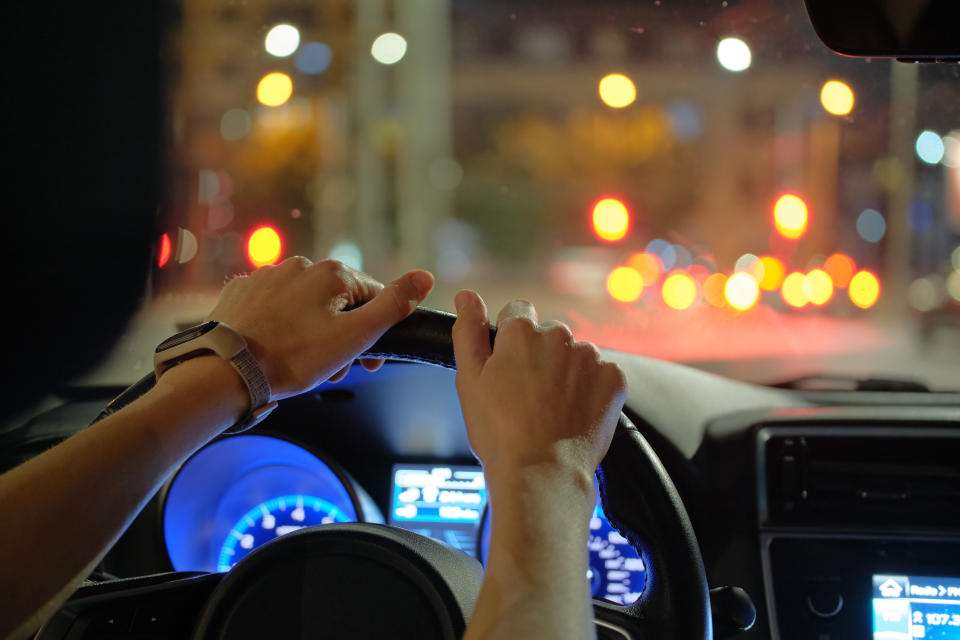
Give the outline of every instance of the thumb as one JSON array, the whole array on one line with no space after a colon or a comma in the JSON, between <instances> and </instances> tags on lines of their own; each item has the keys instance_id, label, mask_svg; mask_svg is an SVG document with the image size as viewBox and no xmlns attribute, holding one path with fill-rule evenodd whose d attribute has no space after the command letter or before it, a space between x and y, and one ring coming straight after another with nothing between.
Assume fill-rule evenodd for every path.
<instances>
[{"instance_id":1,"label":"thumb","mask_svg":"<svg viewBox=\"0 0 960 640\"><path fill-rule=\"evenodd\" d=\"M458 372L462 372L470 376L477 376L491 355L491 350L489 332L489 324L485 303L475 291L465 290L458 293L455 299L458 316L453 328L453 343Z\"/></svg>"},{"instance_id":2,"label":"thumb","mask_svg":"<svg viewBox=\"0 0 960 640\"><path fill-rule=\"evenodd\" d=\"M366 303L344 314L350 318L355 329L362 337L362 341L372 344L388 329L410 315L427 296L433 288L434 278L430 272L422 270L415 270L407 273L388 284Z\"/></svg>"}]
</instances>

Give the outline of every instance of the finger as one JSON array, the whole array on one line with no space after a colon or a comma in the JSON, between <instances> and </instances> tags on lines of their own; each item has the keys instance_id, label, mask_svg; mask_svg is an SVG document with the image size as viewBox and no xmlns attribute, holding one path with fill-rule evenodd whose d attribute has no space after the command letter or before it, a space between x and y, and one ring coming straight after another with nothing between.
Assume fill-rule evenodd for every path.
<instances>
[{"instance_id":1,"label":"finger","mask_svg":"<svg viewBox=\"0 0 960 640\"><path fill-rule=\"evenodd\" d=\"M536 327L538 320L537 313L533 305L529 301L517 299L510 302L502 308L498 316L497 323L498 329L502 329L505 324L512 320L526 318Z\"/></svg>"},{"instance_id":2,"label":"finger","mask_svg":"<svg viewBox=\"0 0 960 640\"><path fill-rule=\"evenodd\" d=\"M407 273L387 285L364 304L343 314L348 320L361 349L367 348L388 329L411 314L418 304L424 300L433 288L434 278L428 271L415 270Z\"/></svg>"},{"instance_id":3,"label":"finger","mask_svg":"<svg viewBox=\"0 0 960 640\"><path fill-rule=\"evenodd\" d=\"M344 379L349 372L350 371L351 365L348 364L337 372L328 378L328 382L336 383Z\"/></svg>"},{"instance_id":4,"label":"finger","mask_svg":"<svg viewBox=\"0 0 960 640\"><path fill-rule=\"evenodd\" d=\"M360 363L365 370L370 371L377 371L382 367L384 363L384 359L375 359L370 358L366 359L361 359Z\"/></svg>"},{"instance_id":5,"label":"finger","mask_svg":"<svg viewBox=\"0 0 960 640\"><path fill-rule=\"evenodd\" d=\"M384 289L384 285L366 273L355 269L336 260L328 259L314 264L306 270L318 282L317 293L320 299L328 301L332 310L341 311L359 306L372 299Z\"/></svg>"},{"instance_id":6,"label":"finger","mask_svg":"<svg viewBox=\"0 0 960 640\"><path fill-rule=\"evenodd\" d=\"M491 354L489 331L489 323L486 306L481 297L475 291L463 290L455 296L455 305L457 309L457 318L452 329L454 352L458 371L470 376L478 375Z\"/></svg>"}]
</instances>

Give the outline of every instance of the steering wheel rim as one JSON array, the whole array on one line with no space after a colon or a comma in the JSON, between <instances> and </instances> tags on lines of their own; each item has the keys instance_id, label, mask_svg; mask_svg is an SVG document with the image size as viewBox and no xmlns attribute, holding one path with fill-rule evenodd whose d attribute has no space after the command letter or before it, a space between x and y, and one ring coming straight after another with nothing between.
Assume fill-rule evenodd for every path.
<instances>
[{"instance_id":1,"label":"steering wheel rim","mask_svg":"<svg viewBox=\"0 0 960 640\"><path fill-rule=\"evenodd\" d=\"M710 598L701 553L690 519L675 486L650 445L625 414L621 413L610 449L597 470L602 505L609 522L641 552L647 571L647 584L640 598L631 605L621 606L595 601L595 611L602 620L620 627L634 637L668 637L689 640L704 640L712 637ZM412 315L389 330L361 356L435 365L452 370L456 368L452 339L452 328L457 316L439 310L418 308ZM496 328L490 327L491 345L495 342Z\"/></svg>"}]
</instances>

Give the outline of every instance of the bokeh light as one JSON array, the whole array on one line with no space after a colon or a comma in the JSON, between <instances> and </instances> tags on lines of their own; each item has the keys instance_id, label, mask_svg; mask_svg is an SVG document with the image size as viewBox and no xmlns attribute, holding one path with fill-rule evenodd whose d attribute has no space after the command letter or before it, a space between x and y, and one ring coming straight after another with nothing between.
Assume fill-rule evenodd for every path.
<instances>
[{"instance_id":1,"label":"bokeh light","mask_svg":"<svg viewBox=\"0 0 960 640\"><path fill-rule=\"evenodd\" d=\"M397 63L405 56L407 49L407 42L405 38L399 34L390 32L379 35L373 42L371 46L371 56L378 62L385 65L391 65Z\"/></svg>"},{"instance_id":2,"label":"bokeh light","mask_svg":"<svg viewBox=\"0 0 960 640\"><path fill-rule=\"evenodd\" d=\"M917 310L921 312L926 312L931 311L939 306L942 301L942 292L937 285L940 284L930 277L923 277L915 280L908 286L907 293L907 297L910 304Z\"/></svg>"},{"instance_id":3,"label":"bokeh light","mask_svg":"<svg viewBox=\"0 0 960 640\"><path fill-rule=\"evenodd\" d=\"M703 296L706 301L713 306L720 308L726 305L725 287L728 279L726 275L721 273L714 273L707 277L703 284Z\"/></svg>"},{"instance_id":4,"label":"bokeh light","mask_svg":"<svg viewBox=\"0 0 960 640\"><path fill-rule=\"evenodd\" d=\"M670 274L666 277L662 286L661 293L664 302L670 307L677 310L683 310L687 309L695 302L697 294L696 281L686 272L678 271Z\"/></svg>"},{"instance_id":5,"label":"bokeh light","mask_svg":"<svg viewBox=\"0 0 960 640\"><path fill-rule=\"evenodd\" d=\"M823 306L832 298L834 290L834 285L831 277L826 271L819 269L814 269L805 276L803 286L803 292L808 301L816 306Z\"/></svg>"},{"instance_id":6,"label":"bokeh light","mask_svg":"<svg viewBox=\"0 0 960 640\"><path fill-rule=\"evenodd\" d=\"M884 237L886 229L885 217L879 212L873 209L865 209L859 215L856 222L856 227L858 235L864 240L871 243L877 243Z\"/></svg>"},{"instance_id":7,"label":"bokeh light","mask_svg":"<svg viewBox=\"0 0 960 640\"><path fill-rule=\"evenodd\" d=\"M960 132L954 131L942 138L944 149L944 153L941 161L943 165L951 168L960 169Z\"/></svg>"},{"instance_id":8,"label":"bokeh light","mask_svg":"<svg viewBox=\"0 0 960 640\"><path fill-rule=\"evenodd\" d=\"M924 130L918 136L915 143L915 151L920 160L928 164L933 165L939 163L943 157L945 152L945 147L942 138L935 132L928 130Z\"/></svg>"},{"instance_id":9,"label":"bokeh light","mask_svg":"<svg viewBox=\"0 0 960 640\"><path fill-rule=\"evenodd\" d=\"M171 240L167 233L162 233L160 240L157 263L160 268L164 267L168 262L171 256L172 251Z\"/></svg>"},{"instance_id":10,"label":"bokeh light","mask_svg":"<svg viewBox=\"0 0 960 640\"><path fill-rule=\"evenodd\" d=\"M319 74L326 70L330 65L332 61L332 51L328 45L320 42L309 42L302 47L296 57L294 64L299 71L309 74Z\"/></svg>"},{"instance_id":11,"label":"bokeh light","mask_svg":"<svg viewBox=\"0 0 960 640\"><path fill-rule=\"evenodd\" d=\"M619 241L625 237L629 228L629 212L625 204L616 198L603 198L595 204L592 211L592 219L594 231L600 239L610 242Z\"/></svg>"},{"instance_id":12,"label":"bokeh light","mask_svg":"<svg viewBox=\"0 0 960 640\"><path fill-rule=\"evenodd\" d=\"M645 248L646 252L656 255L660 260L663 267L664 271L668 271L674 268L676 261L676 251L673 244L665 240L659 238L655 238L649 242Z\"/></svg>"},{"instance_id":13,"label":"bokeh light","mask_svg":"<svg viewBox=\"0 0 960 640\"><path fill-rule=\"evenodd\" d=\"M735 263L735 271L748 273L753 277L755 281L759 282L763 279L765 271L764 263L757 255L747 253L741 256Z\"/></svg>"},{"instance_id":14,"label":"bokeh light","mask_svg":"<svg viewBox=\"0 0 960 640\"><path fill-rule=\"evenodd\" d=\"M807 228L808 216L807 206L803 199L794 194L787 193L779 197L774 206L774 220L777 231L784 237L790 239L797 239L803 236Z\"/></svg>"},{"instance_id":15,"label":"bokeh light","mask_svg":"<svg viewBox=\"0 0 960 640\"><path fill-rule=\"evenodd\" d=\"M854 275L849 284L848 293L851 300L856 306L865 309L872 307L878 299L880 294L880 283L876 276L871 272L867 270L861 270Z\"/></svg>"},{"instance_id":16,"label":"bokeh light","mask_svg":"<svg viewBox=\"0 0 960 640\"><path fill-rule=\"evenodd\" d=\"M637 271L641 276L645 286L653 286L659 279L664 270L663 265L660 259L657 255L647 252L638 252L631 255L628 259L626 264Z\"/></svg>"},{"instance_id":17,"label":"bokeh light","mask_svg":"<svg viewBox=\"0 0 960 640\"><path fill-rule=\"evenodd\" d=\"M951 263L954 269L960 270L960 246L958 246L951 252Z\"/></svg>"},{"instance_id":18,"label":"bokeh light","mask_svg":"<svg viewBox=\"0 0 960 640\"><path fill-rule=\"evenodd\" d=\"M786 272L786 268L783 262L777 258L772 256L764 256L760 258L763 268L763 275L759 283L760 288L767 291L774 291L779 288L784 278Z\"/></svg>"},{"instance_id":19,"label":"bokeh light","mask_svg":"<svg viewBox=\"0 0 960 640\"><path fill-rule=\"evenodd\" d=\"M640 273L634 268L627 266L621 266L613 269L609 274L606 281L606 286L611 297L620 302L632 302L638 299L642 293L644 285L643 279Z\"/></svg>"},{"instance_id":20,"label":"bokeh light","mask_svg":"<svg viewBox=\"0 0 960 640\"><path fill-rule=\"evenodd\" d=\"M830 80L825 83L821 89L820 98L822 106L828 113L839 116L843 116L850 113L854 105L854 94L851 88L844 82L837 80Z\"/></svg>"},{"instance_id":21,"label":"bokeh light","mask_svg":"<svg viewBox=\"0 0 960 640\"><path fill-rule=\"evenodd\" d=\"M280 72L271 72L264 76L257 85L257 97L258 101L266 106L274 107L282 105L288 101L292 94L293 88L293 84L291 79L287 74Z\"/></svg>"},{"instance_id":22,"label":"bokeh light","mask_svg":"<svg viewBox=\"0 0 960 640\"><path fill-rule=\"evenodd\" d=\"M622 108L630 105L635 101L637 94L636 88L631 79L622 74L615 73L604 76L600 81L598 87L598 92L601 99L606 105L615 108Z\"/></svg>"},{"instance_id":23,"label":"bokeh light","mask_svg":"<svg viewBox=\"0 0 960 640\"><path fill-rule=\"evenodd\" d=\"M805 275L799 272L794 272L786 276L781 287L781 298L790 306L796 308L802 308L809 302L804 291Z\"/></svg>"},{"instance_id":24,"label":"bokeh light","mask_svg":"<svg viewBox=\"0 0 960 640\"><path fill-rule=\"evenodd\" d=\"M185 264L191 260L197 255L199 247L198 241L194 233L182 227L178 229L178 237L176 257L176 261L181 264Z\"/></svg>"},{"instance_id":25,"label":"bokeh light","mask_svg":"<svg viewBox=\"0 0 960 640\"><path fill-rule=\"evenodd\" d=\"M759 287L757 281L750 273L744 272L738 272L729 277L725 285L724 292L726 301L735 309L743 311L748 309L755 305L759 296Z\"/></svg>"},{"instance_id":26,"label":"bokeh light","mask_svg":"<svg viewBox=\"0 0 960 640\"><path fill-rule=\"evenodd\" d=\"M292 54L296 50L299 45L300 39L300 34L297 28L288 24L279 24L270 29L267 34L265 40L265 47L267 52L276 57L286 57Z\"/></svg>"},{"instance_id":27,"label":"bokeh light","mask_svg":"<svg viewBox=\"0 0 960 640\"><path fill-rule=\"evenodd\" d=\"M737 72L743 71L750 67L752 59L750 48L743 40L733 37L728 37L720 41L717 46L716 55L719 62L724 68L730 71Z\"/></svg>"},{"instance_id":28,"label":"bokeh light","mask_svg":"<svg viewBox=\"0 0 960 640\"><path fill-rule=\"evenodd\" d=\"M359 271L363 269L363 254L358 245L347 239L336 244L331 250L330 255L330 259L336 260Z\"/></svg>"},{"instance_id":29,"label":"bokeh light","mask_svg":"<svg viewBox=\"0 0 960 640\"><path fill-rule=\"evenodd\" d=\"M948 293L952 299L960 303L960 270L953 270L946 280L946 287Z\"/></svg>"},{"instance_id":30,"label":"bokeh light","mask_svg":"<svg viewBox=\"0 0 960 640\"><path fill-rule=\"evenodd\" d=\"M221 118L220 125L221 136L226 140L235 141L244 138L249 132L252 125L252 121L248 112L244 109L238 108L234 108L225 112Z\"/></svg>"},{"instance_id":31,"label":"bokeh light","mask_svg":"<svg viewBox=\"0 0 960 640\"><path fill-rule=\"evenodd\" d=\"M279 233L273 228L269 226L262 226L255 229L250 235L247 244L247 251L248 259L255 268L276 263L282 253L282 243Z\"/></svg>"},{"instance_id":32,"label":"bokeh light","mask_svg":"<svg viewBox=\"0 0 960 640\"><path fill-rule=\"evenodd\" d=\"M842 253L836 253L827 258L824 264L824 270L831 278L834 286L841 288L846 288L856 270L856 264L852 258Z\"/></svg>"}]
</instances>

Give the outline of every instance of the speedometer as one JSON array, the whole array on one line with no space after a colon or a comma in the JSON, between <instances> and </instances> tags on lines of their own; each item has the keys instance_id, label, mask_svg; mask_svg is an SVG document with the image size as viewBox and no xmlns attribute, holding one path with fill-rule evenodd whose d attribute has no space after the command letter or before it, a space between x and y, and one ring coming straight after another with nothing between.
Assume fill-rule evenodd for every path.
<instances>
[{"instance_id":1,"label":"speedometer","mask_svg":"<svg viewBox=\"0 0 960 640\"><path fill-rule=\"evenodd\" d=\"M350 522L354 520L338 507L323 499L315 496L288 495L278 497L255 506L240 519L231 529L221 547L218 562L218 571L227 571L252 550L279 536L310 526L338 522Z\"/></svg>"},{"instance_id":2,"label":"speedometer","mask_svg":"<svg viewBox=\"0 0 960 640\"><path fill-rule=\"evenodd\" d=\"M364 520L382 521L382 517L359 486L332 462L321 459L317 454L289 441L265 435L240 435L216 441L200 450L183 465L168 486L163 506L163 534L171 564L175 570L227 571L249 552L277 537L304 527L336 522Z\"/></svg>"},{"instance_id":3,"label":"speedometer","mask_svg":"<svg viewBox=\"0 0 960 640\"><path fill-rule=\"evenodd\" d=\"M603 512L598 500L590 520L588 545L589 562L587 578L593 596L606 599L615 603L625 605L635 602L643 592L646 582L646 569L643 559L629 541L613 529ZM488 509L484 516L480 537L480 559L485 565L489 548L491 528Z\"/></svg>"}]
</instances>

